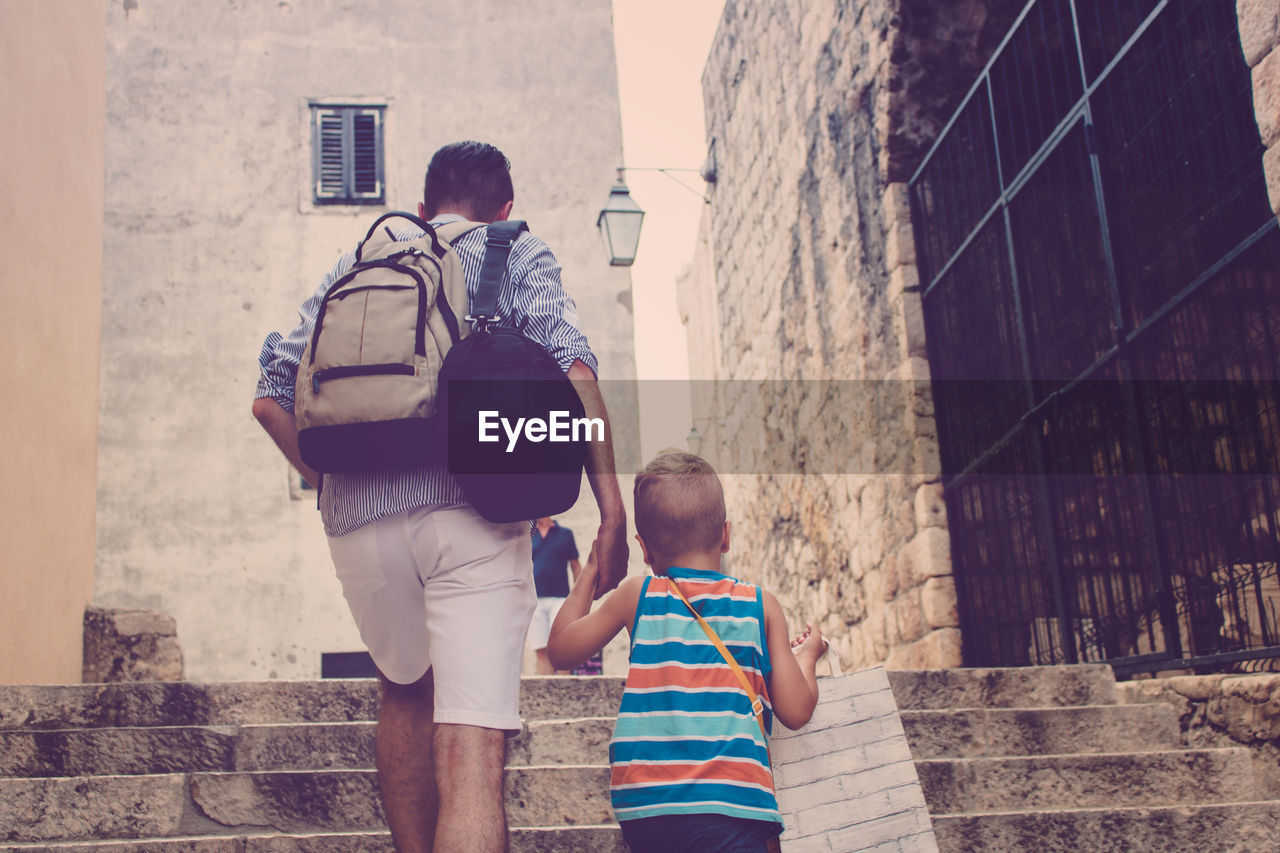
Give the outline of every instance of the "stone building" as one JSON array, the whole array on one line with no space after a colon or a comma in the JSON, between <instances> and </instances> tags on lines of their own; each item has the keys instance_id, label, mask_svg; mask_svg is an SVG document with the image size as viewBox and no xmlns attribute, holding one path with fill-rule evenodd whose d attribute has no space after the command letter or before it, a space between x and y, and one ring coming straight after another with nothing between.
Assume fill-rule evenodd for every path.
<instances>
[{"instance_id":1,"label":"stone building","mask_svg":"<svg viewBox=\"0 0 1280 853\"><path fill-rule=\"evenodd\" d=\"M1272 658L1280 653L1275 435L1271 416L1275 379L1276 210L1280 208L1280 87L1276 0L1189 3L1026 0L728 0L703 76L707 126L719 171L697 253L680 287L694 379L695 425L730 484L737 572L766 581L793 615L820 623L846 667L885 662L893 669L1110 660L1121 674Z\"/></svg>"},{"instance_id":2,"label":"stone building","mask_svg":"<svg viewBox=\"0 0 1280 853\"><path fill-rule=\"evenodd\" d=\"M79 0L25 0L0 6L0 104L14 120L0 139L0 155L7 167L0 176L0 278L0 349L6 368L0 386L0 444L4 449L4 487L0 502L0 536L6 545L0 568L6 589L0 597L0 683L59 683L80 681L81 622L93 592L94 509L96 473L99 317L101 304L105 45L102 14L89 14Z\"/></svg>"},{"instance_id":3,"label":"stone building","mask_svg":"<svg viewBox=\"0 0 1280 853\"><path fill-rule=\"evenodd\" d=\"M189 679L316 678L323 653L361 650L332 568L312 493L304 489L249 413L263 337L292 327L298 306L342 253L351 249L380 212L416 208L428 158L439 145L469 137L494 142L513 162L517 215L555 250L606 378L634 379L629 273L607 266L594 222L622 154L610 4L604 0L449 5L396 2L369 6L338 1L203 4L198 14L169 4L130 0L107 8L107 108L100 460L95 604L156 610L175 616ZM634 397L608 400L621 430L634 422ZM583 531L597 522L588 497L566 519Z\"/></svg>"}]
</instances>

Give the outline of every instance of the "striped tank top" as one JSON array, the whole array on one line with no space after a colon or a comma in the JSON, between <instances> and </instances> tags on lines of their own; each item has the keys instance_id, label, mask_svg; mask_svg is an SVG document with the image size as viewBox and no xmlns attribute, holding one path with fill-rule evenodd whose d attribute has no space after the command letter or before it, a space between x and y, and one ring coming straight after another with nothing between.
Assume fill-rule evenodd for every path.
<instances>
[{"instance_id":1,"label":"striped tank top","mask_svg":"<svg viewBox=\"0 0 1280 853\"><path fill-rule=\"evenodd\" d=\"M612 807L618 821L674 814L712 813L781 823L765 741L745 691L727 663L669 584L674 580L733 655L764 704L766 729L771 732L773 716L766 681L770 669L760 588L713 571L671 568L666 576L653 576L645 581L636 611L629 671L610 749Z\"/></svg>"}]
</instances>

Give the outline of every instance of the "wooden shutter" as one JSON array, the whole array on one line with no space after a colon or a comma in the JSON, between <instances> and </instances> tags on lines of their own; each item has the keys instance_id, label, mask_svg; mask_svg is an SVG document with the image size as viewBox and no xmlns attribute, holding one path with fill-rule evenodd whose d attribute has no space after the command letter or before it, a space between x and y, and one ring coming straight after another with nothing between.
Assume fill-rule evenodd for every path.
<instances>
[{"instance_id":1,"label":"wooden shutter","mask_svg":"<svg viewBox=\"0 0 1280 853\"><path fill-rule=\"evenodd\" d=\"M341 111L336 109L314 109L313 115L315 174L315 199L338 200L345 197L343 142L343 116Z\"/></svg>"},{"instance_id":2,"label":"wooden shutter","mask_svg":"<svg viewBox=\"0 0 1280 853\"><path fill-rule=\"evenodd\" d=\"M378 204L384 201L382 107L312 106L313 146L314 200L319 203Z\"/></svg>"},{"instance_id":3,"label":"wooden shutter","mask_svg":"<svg viewBox=\"0 0 1280 853\"><path fill-rule=\"evenodd\" d=\"M382 192L380 153L381 147L381 110L361 110L352 112L352 195L361 198L381 198Z\"/></svg>"}]
</instances>

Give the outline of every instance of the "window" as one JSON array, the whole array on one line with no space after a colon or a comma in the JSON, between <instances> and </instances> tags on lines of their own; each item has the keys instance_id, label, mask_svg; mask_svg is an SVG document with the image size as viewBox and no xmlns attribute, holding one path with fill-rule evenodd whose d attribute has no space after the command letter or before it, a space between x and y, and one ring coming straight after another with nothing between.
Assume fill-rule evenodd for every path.
<instances>
[{"instance_id":1,"label":"window","mask_svg":"<svg viewBox=\"0 0 1280 853\"><path fill-rule=\"evenodd\" d=\"M313 201L318 204L383 204L385 199L383 135L384 106L355 106L312 104L311 111L313 176Z\"/></svg>"}]
</instances>

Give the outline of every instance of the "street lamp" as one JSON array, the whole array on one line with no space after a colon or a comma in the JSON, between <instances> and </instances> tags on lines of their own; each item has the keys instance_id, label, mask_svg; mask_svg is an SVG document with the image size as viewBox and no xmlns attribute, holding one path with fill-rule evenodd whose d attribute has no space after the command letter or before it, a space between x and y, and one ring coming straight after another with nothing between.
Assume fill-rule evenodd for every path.
<instances>
[{"instance_id":1,"label":"street lamp","mask_svg":"<svg viewBox=\"0 0 1280 853\"><path fill-rule=\"evenodd\" d=\"M717 169L714 138L712 140L702 169L682 169L659 167L619 167L617 182L611 189L609 199L597 218L597 226L600 231L610 258L610 266L630 266L634 263L638 247L641 226L645 213L632 198L623 178L623 171L650 171L661 172L709 204L711 199L674 176L673 172L695 172L707 183L715 183L717 179Z\"/></svg>"},{"instance_id":2,"label":"street lamp","mask_svg":"<svg viewBox=\"0 0 1280 853\"><path fill-rule=\"evenodd\" d=\"M690 430L686 438L686 443L690 453L696 456L700 454L703 441L703 437L697 429L696 425L692 425Z\"/></svg>"},{"instance_id":3,"label":"street lamp","mask_svg":"<svg viewBox=\"0 0 1280 853\"><path fill-rule=\"evenodd\" d=\"M611 190L608 201L599 214L597 224L609 254L611 266L632 266L636 257L644 212L632 198L622 176L623 169L619 169L618 180Z\"/></svg>"}]
</instances>

